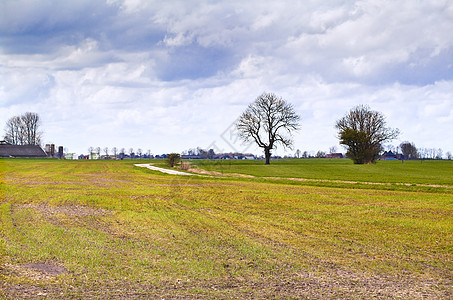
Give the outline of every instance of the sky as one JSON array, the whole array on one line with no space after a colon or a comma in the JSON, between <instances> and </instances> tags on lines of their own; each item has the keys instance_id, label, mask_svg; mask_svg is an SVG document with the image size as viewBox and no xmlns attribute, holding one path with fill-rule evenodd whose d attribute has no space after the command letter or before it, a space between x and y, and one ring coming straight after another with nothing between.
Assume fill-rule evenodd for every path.
<instances>
[{"instance_id":1,"label":"sky","mask_svg":"<svg viewBox=\"0 0 453 300\"><path fill-rule=\"evenodd\" d=\"M64 1L42 0L0 0L0 130L9 118L29 111L39 113L44 144L52 143L66 147L68 152L87 153L89 147L137 149L155 154L183 151L192 148L212 148L217 152L247 152L261 154L261 148L239 141L233 124L247 106L264 92L274 93L291 103L301 118L301 129L293 134L294 149L277 148L273 153L281 155L294 154L297 148L303 151L328 151L334 145L340 153L346 151L338 142L335 122L356 105L363 104L384 114L388 127L400 129L401 135L390 143L396 146L406 140L421 148L435 148L453 152L453 4L452 0L276 1L224 1L72 0Z\"/></svg>"}]
</instances>

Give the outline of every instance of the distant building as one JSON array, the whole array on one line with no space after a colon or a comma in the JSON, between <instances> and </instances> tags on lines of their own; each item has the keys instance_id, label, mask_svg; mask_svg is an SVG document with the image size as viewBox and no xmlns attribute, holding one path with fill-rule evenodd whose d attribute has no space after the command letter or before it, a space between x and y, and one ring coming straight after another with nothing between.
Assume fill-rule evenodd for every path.
<instances>
[{"instance_id":1,"label":"distant building","mask_svg":"<svg viewBox=\"0 0 453 300\"><path fill-rule=\"evenodd\" d=\"M47 157L46 153L44 151L40 146L36 145L13 145L9 144L4 141L0 141L0 157L44 157L42 158Z\"/></svg>"},{"instance_id":2,"label":"distant building","mask_svg":"<svg viewBox=\"0 0 453 300\"><path fill-rule=\"evenodd\" d=\"M380 159L383 160L403 160L405 159L404 155L400 154L395 154L391 151L386 151L381 155Z\"/></svg>"},{"instance_id":3,"label":"distant building","mask_svg":"<svg viewBox=\"0 0 453 300\"><path fill-rule=\"evenodd\" d=\"M329 153L331 154L326 154L326 158L344 158L344 157L342 153Z\"/></svg>"},{"instance_id":4,"label":"distant building","mask_svg":"<svg viewBox=\"0 0 453 300\"><path fill-rule=\"evenodd\" d=\"M89 158L89 159L93 160L97 160L100 159L100 154L98 153L90 153Z\"/></svg>"}]
</instances>

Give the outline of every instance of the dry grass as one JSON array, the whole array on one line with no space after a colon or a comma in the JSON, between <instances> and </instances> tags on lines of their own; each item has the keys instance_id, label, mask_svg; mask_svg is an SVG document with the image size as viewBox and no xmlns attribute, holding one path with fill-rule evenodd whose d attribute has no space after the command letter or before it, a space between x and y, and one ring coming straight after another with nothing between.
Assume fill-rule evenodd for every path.
<instances>
[{"instance_id":1,"label":"dry grass","mask_svg":"<svg viewBox=\"0 0 453 300\"><path fill-rule=\"evenodd\" d=\"M344 187L321 187L295 181L228 177L171 176L132 166L133 162L74 162L39 160L0 160L3 181L0 208L0 296L12 298L87 299L110 298L120 299L149 298L204 298L209 299L318 298L447 299L452 297L453 247L453 211L451 194L438 187L425 191L400 190L396 185L393 190L355 189Z\"/></svg>"}]
</instances>

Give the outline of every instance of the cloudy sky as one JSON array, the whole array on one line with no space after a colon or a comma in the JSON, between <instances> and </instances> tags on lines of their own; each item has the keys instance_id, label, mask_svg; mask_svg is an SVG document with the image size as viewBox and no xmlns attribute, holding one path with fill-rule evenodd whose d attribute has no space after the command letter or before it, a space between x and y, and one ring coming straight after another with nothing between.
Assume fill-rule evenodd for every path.
<instances>
[{"instance_id":1,"label":"cloudy sky","mask_svg":"<svg viewBox=\"0 0 453 300\"><path fill-rule=\"evenodd\" d=\"M338 144L334 123L355 105L366 104L385 115L388 126L401 129L401 138L392 142L395 146L406 140L415 143L417 147L442 148L444 152L453 150L453 2L449 0L279 1L220 1L73 0L63 1L41 0L0 0L0 124L2 130L8 118L30 111L38 113L42 120L43 142L66 146L70 152L87 153L89 147L120 147L148 150L155 154L181 151L199 146L227 152L236 150L260 153L258 148L241 144L237 139L232 125L241 112L263 92L273 92L293 104L302 121L301 130L294 135L296 149L312 151L327 151L333 146L344 151ZM276 154L295 153L278 148Z\"/></svg>"}]
</instances>

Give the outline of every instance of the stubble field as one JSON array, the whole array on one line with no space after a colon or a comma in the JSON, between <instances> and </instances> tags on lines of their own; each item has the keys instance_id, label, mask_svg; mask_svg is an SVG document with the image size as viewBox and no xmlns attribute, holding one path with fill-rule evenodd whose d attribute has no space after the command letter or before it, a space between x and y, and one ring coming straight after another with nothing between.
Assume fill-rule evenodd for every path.
<instances>
[{"instance_id":1,"label":"stubble field","mask_svg":"<svg viewBox=\"0 0 453 300\"><path fill-rule=\"evenodd\" d=\"M275 162L269 166L263 166L261 162L234 162L198 161L193 163L208 172L200 176L169 175L133 166L144 161L76 161L5 159L0 161L1 182L0 222L0 298L96 299L187 298L215 299L315 298L448 299L453 296L453 161L397 162L379 162L375 165L355 166L348 160L292 160Z\"/></svg>"}]
</instances>

